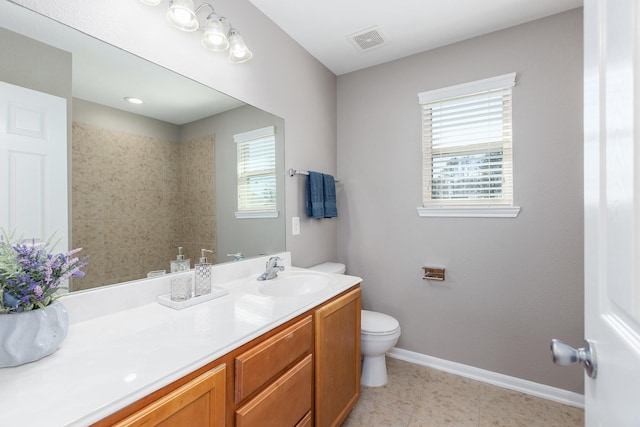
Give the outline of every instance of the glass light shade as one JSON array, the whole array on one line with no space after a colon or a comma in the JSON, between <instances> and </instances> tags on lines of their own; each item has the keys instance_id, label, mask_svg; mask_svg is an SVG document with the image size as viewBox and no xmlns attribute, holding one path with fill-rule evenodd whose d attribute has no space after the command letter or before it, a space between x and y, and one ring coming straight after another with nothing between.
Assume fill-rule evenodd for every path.
<instances>
[{"instance_id":1,"label":"glass light shade","mask_svg":"<svg viewBox=\"0 0 640 427\"><path fill-rule=\"evenodd\" d=\"M241 35L237 33L236 29L231 29L228 36L230 46L229 49L229 61L233 63L240 63L248 61L252 56L251 52L246 45Z\"/></svg>"},{"instance_id":2,"label":"glass light shade","mask_svg":"<svg viewBox=\"0 0 640 427\"><path fill-rule=\"evenodd\" d=\"M193 0L172 0L169 8L167 12L167 19L176 28L183 31L196 31L199 27L199 23L196 15L194 11L194 5Z\"/></svg>"},{"instance_id":3,"label":"glass light shade","mask_svg":"<svg viewBox=\"0 0 640 427\"><path fill-rule=\"evenodd\" d=\"M156 6L160 4L162 0L139 0L143 3L150 6Z\"/></svg>"},{"instance_id":4,"label":"glass light shade","mask_svg":"<svg viewBox=\"0 0 640 427\"><path fill-rule=\"evenodd\" d=\"M208 49L217 52L224 51L229 48L229 41L226 35L227 32L223 20L223 18L216 14L211 14L207 19L205 32L202 38L202 44Z\"/></svg>"}]
</instances>

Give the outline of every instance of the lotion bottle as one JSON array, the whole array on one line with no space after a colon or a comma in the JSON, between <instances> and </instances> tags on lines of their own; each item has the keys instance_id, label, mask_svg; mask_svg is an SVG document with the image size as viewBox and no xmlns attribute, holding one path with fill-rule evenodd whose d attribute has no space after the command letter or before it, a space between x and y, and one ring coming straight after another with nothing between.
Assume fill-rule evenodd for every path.
<instances>
[{"instance_id":1,"label":"lotion bottle","mask_svg":"<svg viewBox=\"0 0 640 427\"><path fill-rule=\"evenodd\" d=\"M211 293L212 285L212 269L211 271L212 264L207 261L206 252L213 253L213 251L205 249L201 249L201 256L198 264L195 265L195 273L194 296L198 296L205 295Z\"/></svg>"}]
</instances>

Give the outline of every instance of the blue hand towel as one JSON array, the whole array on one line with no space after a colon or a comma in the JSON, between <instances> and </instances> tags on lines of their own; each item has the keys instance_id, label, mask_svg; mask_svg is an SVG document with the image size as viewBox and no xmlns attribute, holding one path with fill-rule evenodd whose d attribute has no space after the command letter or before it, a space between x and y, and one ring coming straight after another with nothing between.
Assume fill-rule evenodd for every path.
<instances>
[{"instance_id":1,"label":"blue hand towel","mask_svg":"<svg viewBox=\"0 0 640 427\"><path fill-rule=\"evenodd\" d=\"M310 183L311 181L309 176L307 176L305 182L305 209L306 215L307 217L311 217L313 216L312 209L311 192L311 188Z\"/></svg>"},{"instance_id":2,"label":"blue hand towel","mask_svg":"<svg viewBox=\"0 0 640 427\"><path fill-rule=\"evenodd\" d=\"M338 213L336 203L336 194L335 181L332 175L323 174L324 206L324 217L327 218L337 217Z\"/></svg>"},{"instance_id":3,"label":"blue hand towel","mask_svg":"<svg viewBox=\"0 0 640 427\"><path fill-rule=\"evenodd\" d=\"M306 183L306 198L305 207L307 216L318 219L324 217L324 203L323 180L323 176L321 173L309 171Z\"/></svg>"}]
</instances>

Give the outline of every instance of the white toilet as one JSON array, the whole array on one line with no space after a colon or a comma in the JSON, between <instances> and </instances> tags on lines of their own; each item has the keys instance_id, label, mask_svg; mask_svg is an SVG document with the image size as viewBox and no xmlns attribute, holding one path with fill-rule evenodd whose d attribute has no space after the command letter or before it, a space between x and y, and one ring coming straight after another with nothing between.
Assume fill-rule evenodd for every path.
<instances>
[{"instance_id":1,"label":"white toilet","mask_svg":"<svg viewBox=\"0 0 640 427\"><path fill-rule=\"evenodd\" d=\"M361 353L363 357L362 365L361 384L365 386L373 387L384 386L387 382L387 375L385 359L385 355L397 342L401 333L401 329L397 320L390 316L382 313L365 310L361 310Z\"/></svg>"},{"instance_id":2,"label":"white toilet","mask_svg":"<svg viewBox=\"0 0 640 427\"><path fill-rule=\"evenodd\" d=\"M384 386L387 382L387 374L385 358L386 353L396 344L401 333L401 329L397 320L391 316L381 313L365 310L361 310L361 353L363 357L361 377L361 384L370 387ZM331 262L327 262L310 267L310 269L327 273L344 274L346 270L345 264Z\"/></svg>"}]
</instances>

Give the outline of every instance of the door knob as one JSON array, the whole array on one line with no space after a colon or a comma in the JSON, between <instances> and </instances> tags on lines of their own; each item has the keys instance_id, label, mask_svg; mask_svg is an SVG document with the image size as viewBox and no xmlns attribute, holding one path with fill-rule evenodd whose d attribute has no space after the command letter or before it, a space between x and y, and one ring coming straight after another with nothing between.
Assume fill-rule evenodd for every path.
<instances>
[{"instance_id":1,"label":"door knob","mask_svg":"<svg viewBox=\"0 0 640 427\"><path fill-rule=\"evenodd\" d=\"M587 375L591 378L596 378L597 372L597 367L595 351L592 345L586 339L583 343L584 347L575 349L562 341L557 339L552 339L550 347L553 361L556 365L563 366L573 365L577 363L584 363Z\"/></svg>"}]
</instances>

